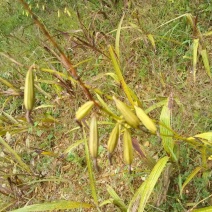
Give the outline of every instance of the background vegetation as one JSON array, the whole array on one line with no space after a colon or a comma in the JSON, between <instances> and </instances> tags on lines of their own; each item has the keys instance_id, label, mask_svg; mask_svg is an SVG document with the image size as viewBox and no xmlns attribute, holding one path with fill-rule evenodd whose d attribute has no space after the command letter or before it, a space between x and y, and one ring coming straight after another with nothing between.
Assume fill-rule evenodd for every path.
<instances>
[{"instance_id":1,"label":"background vegetation","mask_svg":"<svg viewBox=\"0 0 212 212\"><path fill-rule=\"evenodd\" d=\"M207 67L207 63L202 56L202 50L206 50L209 64L212 64L212 32L212 4L208 1L165 0L157 1L94 1L71 1L46 1L32 0L27 2L32 10L77 70L77 73L89 89L94 99L98 100L96 94L100 95L112 112L118 116L120 115L112 98L114 95L130 106L130 101L126 96L109 53L109 45L114 52L126 84L135 93L143 108L153 120L159 130L162 111L168 97L173 99L170 128L174 130L174 145L173 154L165 149L159 135L132 129L132 137L135 149L131 175L128 171L128 167L124 162L121 138L114 153L112 166L108 161L107 142L115 123L113 119L96 106L92 111L98 115L99 142L98 171L91 164L85 141L89 133L87 128L83 127L84 133L75 120L75 114L79 107L88 101L84 91L72 77L61 61L60 54L43 32L34 22L32 17L19 1L4 0L0 2L0 92L1 96L0 135L0 198L1 211L8 211L20 208L20 211L30 211L29 208L21 208L27 205L47 203L39 206L43 211L76 208L75 211L125 211L141 185L147 179L154 188L145 207L145 211L191 211L197 208L207 207L211 212L212 198L211 177L212 134L212 119L211 66ZM34 124L30 126L25 117L25 109L23 104L25 75L31 64L36 64L35 77L35 107L32 113ZM149 180L157 164L161 165L161 176L158 169L158 179ZM208 131L207 137L195 139L194 136ZM91 113L84 120L83 125L89 125ZM195 57L195 39L198 40L197 57ZM135 148L135 142L139 147Z\"/></svg>"}]
</instances>

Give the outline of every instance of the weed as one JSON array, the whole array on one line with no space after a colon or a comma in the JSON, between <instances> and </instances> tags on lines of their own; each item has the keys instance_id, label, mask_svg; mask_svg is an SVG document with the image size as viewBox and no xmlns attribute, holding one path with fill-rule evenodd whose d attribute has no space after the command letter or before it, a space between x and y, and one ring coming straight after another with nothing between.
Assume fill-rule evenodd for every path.
<instances>
[{"instance_id":1,"label":"weed","mask_svg":"<svg viewBox=\"0 0 212 212\"><path fill-rule=\"evenodd\" d=\"M33 11L17 2L11 4L7 2L0 3L1 21L0 36L1 40L0 55L1 81L0 90L2 106L0 120L0 156L1 175L0 180L4 186L0 186L2 211L18 208L23 211L34 211L36 206L41 210L69 210L73 209L89 211L126 211L156 210L161 211L184 211L211 206L210 195L211 167L210 158L212 153L211 144L211 84L210 11L211 5L207 2L197 4L183 0L177 1L144 2L128 0L124 3L120 1L60 1L54 0L52 4L40 1L27 1ZM23 103L23 89L26 72L33 63L36 63L35 80L36 106L31 114L35 125L29 126L24 116ZM99 135L99 146L94 158L99 155L97 161L91 159L88 146L90 115L94 113L97 119ZM120 127L120 134L112 156L113 163L109 167L107 148L107 142L116 122ZM94 107L78 124L74 121L76 110L87 101L93 101ZM37 25L33 24L32 14L38 15ZM128 106L121 106L112 100L117 99ZM139 108L143 111L139 113L133 108ZM125 146L122 140L125 132ZM125 152L125 163L123 157L123 148ZM128 164L132 173L128 174ZM134 160L131 154L133 149ZM137 121L131 119L135 116ZM125 14L121 14L124 8Z\"/></svg>"}]
</instances>

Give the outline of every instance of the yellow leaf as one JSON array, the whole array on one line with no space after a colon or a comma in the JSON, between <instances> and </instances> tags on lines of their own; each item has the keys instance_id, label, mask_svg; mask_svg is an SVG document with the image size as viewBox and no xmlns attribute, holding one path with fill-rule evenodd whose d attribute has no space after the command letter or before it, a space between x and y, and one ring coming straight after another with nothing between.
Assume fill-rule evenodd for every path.
<instances>
[{"instance_id":1,"label":"yellow leaf","mask_svg":"<svg viewBox=\"0 0 212 212\"><path fill-rule=\"evenodd\" d=\"M163 106L162 111L160 117L160 135L162 139L162 143L165 150L170 156L171 154L173 159L176 157L173 154L174 144L173 137L173 133L171 129L171 108L169 106L170 98L172 97L169 97L165 105Z\"/></svg>"},{"instance_id":2,"label":"yellow leaf","mask_svg":"<svg viewBox=\"0 0 212 212\"><path fill-rule=\"evenodd\" d=\"M156 47L154 38L152 34L148 34L147 36L153 47L156 52Z\"/></svg>"},{"instance_id":3,"label":"yellow leaf","mask_svg":"<svg viewBox=\"0 0 212 212\"><path fill-rule=\"evenodd\" d=\"M199 43L199 39L194 39L193 42L193 71L194 83L196 80L196 72L197 58L198 47Z\"/></svg>"},{"instance_id":4,"label":"yellow leaf","mask_svg":"<svg viewBox=\"0 0 212 212\"><path fill-rule=\"evenodd\" d=\"M54 211L63 210L74 209L91 208L92 206L91 204L80 202L69 201L63 200L58 200L60 201L49 202L38 204L31 205L27 206L14 210L10 211L13 212L26 212L43 211Z\"/></svg>"},{"instance_id":5,"label":"yellow leaf","mask_svg":"<svg viewBox=\"0 0 212 212\"><path fill-rule=\"evenodd\" d=\"M201 54L204 66L207 73L210 78L212 77L212 75L210 69L209 61L208 56L206 49L203 49L201 52Z\"/></svg>"}]
</instances>

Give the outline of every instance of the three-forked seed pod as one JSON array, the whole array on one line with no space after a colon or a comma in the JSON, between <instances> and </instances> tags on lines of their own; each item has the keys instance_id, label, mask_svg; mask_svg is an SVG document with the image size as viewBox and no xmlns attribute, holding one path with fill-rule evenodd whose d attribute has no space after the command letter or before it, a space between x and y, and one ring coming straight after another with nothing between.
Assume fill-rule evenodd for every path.
<instances>
[{"instance_id":1,"label":"three-forked seed pod","mask_svg":"<svg viewBox=\"0 0 212 212\"><path fill-rule=\"evenodd\" d=\"M155 124L149 116L139 107L135 106L135 109L137 117L138 117L143 124L150 132L155 133L156 133L157 129Z\"/></svg>"},{"instance_id":2,"label":"three-forked seed pod","mask_svg":"<svg viewBox=\"0 0 212 212\"><path fill-rule=\"evenodd\" d=\"M108 157L111 165L112 163L112 154L114 151L117 145L119 136L119 123L116 123L116 124L111 133L109 137L109 138L107 146L109 153Z\"/></svg>"},{"instance_id":3,"label":"three-forked seed pod","mask_svg":"<svg viewBox=\"0 0 212 212\"><path fill-rule=\"evenodd\" d=\"M125 129L123 137L124 149L124 157L125 163L129 165L129 171L131 174L131 166L133 159L133 147L132 143L131 134L129 130L127 129Z\"/></svg>"},{"instance_id":4,"label":"three-forked seed pod","mask_svg":"<svg viewBox=\"0 0 212 212\"><path fill-rule=\"evenodd\" d=\"M89 101L85 103L77 110L76 115L76 119L79 121L82 119L90 112L94 105L94 102L93 101Z\"/></svg>"},{"instance_id":5,"label":"three-forked seed pod","mask_svg":"<svg viewBox=\"0 0 212 212\"><path fill-rule=\"evenodd\" d=\"M138 118L130 109L126 104L114 97L113 98L116 104L118 110L120 111L124 118L127 123L134 128L137 128L139 124L139 122L140 122Z\"/></svg>"},{"instance_id":6,"label":"three-forked seed pod","mask_svg":"<svg viewBox=\"0 0 212 212\"><path fill-rule=\"evenodd\" d=\"M32 110L33 110L35 99L34 82L34 77L32 68L35 66L31 66L27 72L25 80L24 95L24 105L26 109L26 118L29 123L33 123L30 115Z\"/></svg>"},{"instance_id":7,"label":"three-forked seed pod","mask_svg":"<svg viewBox=\"0 0 212 212\"><path fill-rule=\"evenodd\" d=\"M94 165L97 170L98 170L97 159L98 153L99 139L98 132L97 119L95 114L94 114L91 119L90 126L89 143L89 149L91 156L93 159Z\"/></svg>"}]
</instances>

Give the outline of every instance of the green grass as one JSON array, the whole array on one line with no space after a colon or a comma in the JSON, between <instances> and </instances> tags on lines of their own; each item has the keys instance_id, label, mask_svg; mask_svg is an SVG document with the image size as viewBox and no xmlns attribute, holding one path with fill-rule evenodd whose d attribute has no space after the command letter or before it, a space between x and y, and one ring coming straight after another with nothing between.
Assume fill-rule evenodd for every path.
<instances>
[{"instance_id":1,"label":"green grass","mask_svg":"<svg viewBox=\"0 0 212 212\"><path fill-rule=\"evenodd\" d=\"M172 91L175 100L172 112L172 129L184 138L205 132L212 132L212 107L211 80L208 76L200 59L197 64L197 78L195 84L191 72L193 66L192 61L193 30L185 16L177 20L173 19L187 13L198 16L198 26L202 33L211 31L211 6L210 2L195 3L183 0L177 1L162 0L158 2L152 1L129 1L129 6L125 8L121 0L115 5L112 0L107 5L102 1L59 1L55 0L50 3L38 1L28 1L32 6L34 12L66 54L74 65L80 63L77 67L77 72L81 79L88 85L93 96L95 96L94 88L103 91L103 98L112 111L118 115L114 102L109 97L114 95L124 102L129 103L122 88L111 77L103 75L110 72L114 73L114 69L109 56L108 45L114 46L117 27L121 19L123 10L125 14L120 37L120 65L125 81L142 103L144 110L167 98ZM7 211L29 205L57 200L71 200L94 205L86 160L85 146L81 143L68 154L64 154L68 147L83 138L82 129L73 129L79 126L75 121L75 113L80 106L88 100L78 84L73 85L73 95L61 84L57 84L58 80L54 75L41 71L42 68L53 69L68 76L68 72L51 52L43 48L44 44L50 49L58 53L30 17L23 14L23 8L19 2L2 1L0 5L0 53L0 76L20 90L21 96L9 96L1 93L9 89L6 85L0 84L0 95L1 110L9 114L18 121L18 125L1 113L0 120L0 133L10 146L33 171L29 176L4 147L0 144L0 182L9 190L9 195L5 195L0 186L0 208L7 208L1 211ZM202 163L201 148L187 144L184 139L176 139L174 154L178 156L179 163L169 162L173 167L170 175L166 175L168 168L164 169L146 205L145 211L187 211L193 207L198 208L211 206L211 160L206 161L207 166L193 178L185 188L182 196L180 196L179 175L183 183L197 166L206 166ZM128 174L128 168L124 163L122 142L119 143L113 157L113 165L110 167L107 155L107 141L113 126L114 120L98 108L94 108L98 115L100 142L98 162L100 168L99 172L93 171L96 185L99 205L111 197L107 191L107 185L111 186L127 206L145 178L151 173L152 169L135 150L132 174ZM34 126L29 126L25 119L25 112L23 102L23 96L25 75L28 69L33 63L39 66L35 73L35 82L42 90L36 90L36 107L42 105L51 105L55 107L44 107L33 111ZM167 154L157 136L133 129L133 137L141 144L146 155L156 162ZM114 204L107 204L103 206L90 209L76 209L76 211L120 211ZM211 51L211 36L204 36L204 44L207 48L210 64L212 64ZM158 124L162 106L147 114ZM147 36L152 33L156 46L156 52ZM208 158L212 153L211 147L209 144L206 150ZM157 201L162 192L165 198L159 205ZM15 176L24 183L24 186L18 184L15 180ZM164 185L170 181L169 187L166 191ZM88 126L90 121L89 115L85 120ZM11 60L13 59L23 65L17 65ZM8 176L13 182L11 187L8 180ZM70 14L64 12L66 7ZM42 4L46 6L42 11ZM185 59L185 55L192 58ZM77 8L80 18L77 17ZM57 17L60 10L60 18Z\"/></svg>"}]
</instances>

